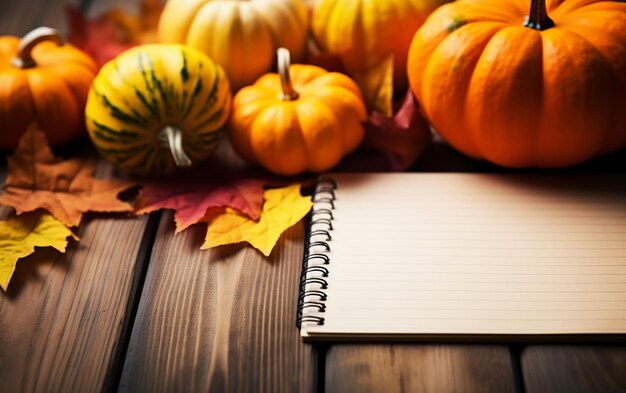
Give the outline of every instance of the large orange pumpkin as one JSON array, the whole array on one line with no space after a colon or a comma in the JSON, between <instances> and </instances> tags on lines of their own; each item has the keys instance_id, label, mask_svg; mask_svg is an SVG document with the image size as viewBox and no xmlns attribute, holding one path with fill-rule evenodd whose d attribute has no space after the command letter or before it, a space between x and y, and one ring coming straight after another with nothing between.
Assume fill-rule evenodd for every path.
<instances>
[{"instance_id":1,"label":"large orange pumpkin","mask_svg":"<svg viewBox=\"0 0 626 393\"><path fill-rule=\"evenodd\" d=\"M508 167L562 167L576 164L595 156L626 147L626 3L592 0L553 0L546 3L540 0L459 0L436 10L415 35L409 52L408 73L411 87L431 123L448 142L464 153Z\"/></svg>"},{"instance_id":2,"label":"large orange pumpkin","mask_svg":"<svg viewBox=\"0 0 626 393\"><path fill-rule=\"evenodd\" d=\"M87 55L68 44L64 44L60 36L54 29L42 27L32 31L21 40L17 37L9 36L0 37L0 149L15 149L21 136L31 122L36 121L52 146L60 145L85 132L83 113L90 85L97 71L96 64Z\"/></svg>"},{"instance_id":3,"label":"large orange pumpkin","mask_svg":"<svg viewBox=\"0 0 626 393\"><path fill-rule=\"evenodd\" d=\"M358 87L348 76L334 72L328 72L320 67L309 65L289 65L289 52L281 47L278 51L278 74L272 73L264 75L254 85L243 88L234 96L230 122L230 137L235 150L247 161L260 164L272 172L283 175L293 175L307 171L320 172L332 168L346 155L356 149L365 135L361 122L367 119L366 110Z\"/></svg>"}]
</instances>

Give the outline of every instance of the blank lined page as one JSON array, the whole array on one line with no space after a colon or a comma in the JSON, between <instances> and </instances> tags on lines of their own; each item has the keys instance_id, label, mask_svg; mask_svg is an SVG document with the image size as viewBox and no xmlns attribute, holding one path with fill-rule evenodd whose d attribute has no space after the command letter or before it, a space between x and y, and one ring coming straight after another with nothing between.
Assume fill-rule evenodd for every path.
<instances>
[{"instance_id":1,"label":"blank lined page","mask_svg":"<svg viewBox=\"0 0 626 393\"><path fill-rule=\"evenodd\" d=\"M323 313L311 306L303 314L324 317L323 325L305 321L301 335L312 337L342 337L354 335L501 335L626 333L626 178L615 175L562 175L416 174L333 174L336 186L331 235L328 252L321 245L312 247L311 254L325 254L329 258L325 308ZM324 197L314 209L331 208ZM321 221L311 229L327 230L327 222ZM323 232L312 236L311 240L327 241ZM309 282L307 290L319 290L319 283ZM319 258L310 260L310 266L324 261ZM321 277L321 273L313 271L307 277Z\"/></svg>"}]
</instances>

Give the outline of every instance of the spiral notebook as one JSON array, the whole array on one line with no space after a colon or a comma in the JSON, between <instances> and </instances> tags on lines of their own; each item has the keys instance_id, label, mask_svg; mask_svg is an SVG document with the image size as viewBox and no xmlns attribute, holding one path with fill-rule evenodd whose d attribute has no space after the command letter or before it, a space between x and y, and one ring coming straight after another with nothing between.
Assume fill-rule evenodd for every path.
<instances>
[{"instance_id":1,"label":"spiral notebook","mask_svg":"<svg viewBox=\"0 0 626 393\"><path fill-rule=\"evenodd\" d=\"M318 340L394 338L469 338L479 336L495 339L552 337L578 335L615 338L626 334L626 177L619 175L548 175L415 173L411 174L335 174L319 178L313 197L315 202L307 234L298 305L298 324L305 339Z\"/></svg>"}]
</instances>

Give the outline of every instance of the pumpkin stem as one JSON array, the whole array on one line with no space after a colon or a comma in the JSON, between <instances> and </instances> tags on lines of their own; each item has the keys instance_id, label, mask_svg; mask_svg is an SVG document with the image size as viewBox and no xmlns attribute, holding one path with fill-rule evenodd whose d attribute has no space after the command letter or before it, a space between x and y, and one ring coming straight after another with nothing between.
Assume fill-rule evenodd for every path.
<instances>
[{"instance_id":1,"label":"pumpkin stem","mask_svg":"<svg viewBox=\"0 0 626 393\"><path fill-rule=\"evenodd\" d=\"M60 46L64 44L64 41L57 30L49 27L38 27L28 33L22 38L18 47L16 56L11 61L12 65L18 68L26 68L35 67L36 63L32 57L32 51L37 44L46 41L52 41Z\"/></svg>"},{"instance_id":2,"label":"pumpkin stem","mask_svg":"<svg viewBox=\"0 0 626 393\"><path fill-rule=\"evenodd\" d=\"M295 100L299 97L299 95L292 85L289 71L290 63L290 53L288 49L280 47L277 51L277 63L278 73L280 77L282 92L280 95L280 99L288 101Z\"/></svg>"},{"instance_id":3,"label":"pumpkin stem","mask_svg":"<svg viewBox=\"0 0 626 393\"><path fill-rule=\"evenodd\" d=\"M160 130L157 134L157 138L161 143L164 146L169 148L175 163L179 167L188 167L192 166L192 162L183 149L182 142L182 130L176 126L167 125Z\"/></svg>"},{"instance_id":4,"label":"pumpkin stem","mask_svg":"<svg viewBox=\"0 0 626 393\"><path fill-rule=\"evenodd\" d=\"M542 31L550 28L555 26L554 21L548 16L546 6L545 0L531 0L531 4L530 13L525 22L523 26L527 27Z\"/></svg>"}]
</instances>

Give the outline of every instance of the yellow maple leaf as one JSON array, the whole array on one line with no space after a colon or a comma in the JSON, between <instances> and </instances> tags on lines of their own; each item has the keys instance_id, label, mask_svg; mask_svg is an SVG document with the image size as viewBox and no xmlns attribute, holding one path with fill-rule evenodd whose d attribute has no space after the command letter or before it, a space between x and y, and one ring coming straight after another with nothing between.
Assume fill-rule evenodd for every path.
<instances>
[{"instance_id":1,"label":"yellow maple leaf","mask_svg":"<svg viewBox=\"0 0 626 393\"><path fill-rule=\"evenodd\" d=\"M393 109L392 105L393 99L393 74L394 64L393 55L388 55L380 62L365 70L349 70L354 79L360 88L367 106L370 110L378 112L389 117L393 115Z\"/></svg>"},{"instance_id":2,"label":"yellow maple leaf","mask_svg":"<svg viewBox=\"0 0 626 393\"><path fill-rule=\"evenodd\" d=\"M204 244L200 249L205 249L221 245L247 242L268 257L283 232L299 221L311 210L312 204L310 197L303 197L300 193L300 184L295 184L287 187L267 190L263 193L265 201L259 221L254 221L231 208L227 208L217 213L209 213L205 219L209 224Z\"/></svg>"},{"instance_id":3,"label":"yellow maple leaf","mask_svg":"<svg viewBox=\"0 0 626 393\"><path fill-rule=\"evenodd\" d=\"M18 260L33 253L36 247L52 247L61 252L65 252L68 236L78 239L65 225L51 215L37 211L16 216L11 217L4 221L0 221L0 286L6 291L10 280L14 272Z\"/></svg>"}]
</instances>

